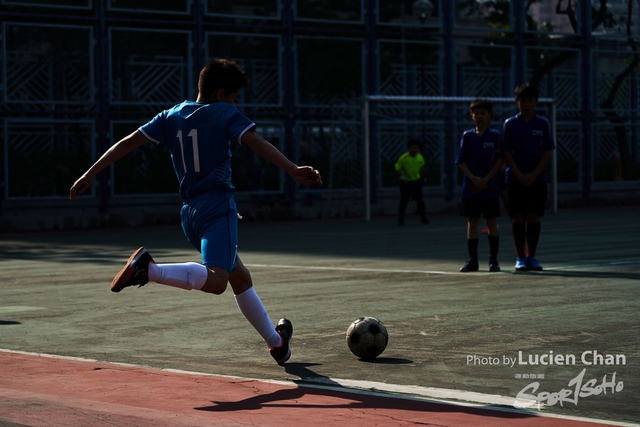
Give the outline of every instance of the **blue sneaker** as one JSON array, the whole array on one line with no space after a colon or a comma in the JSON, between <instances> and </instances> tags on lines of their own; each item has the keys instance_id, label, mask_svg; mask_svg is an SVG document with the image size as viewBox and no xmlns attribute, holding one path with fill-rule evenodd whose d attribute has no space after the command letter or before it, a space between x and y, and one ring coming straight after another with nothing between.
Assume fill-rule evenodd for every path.
<instances>
[{"instance_id":1,"label":"blue sneaker","mask_svg":"<svg viewBox=\"0 0 640 427\"><path fill-rule=\"evenodd\" d=\"M498 272L501 270L500 265L496 257L490 257L489 264L489 271L492 272Z\"/></svg>"},{"instance_id":2,"label":"blue sneaker","mask_svg":"<svg viewBox=\"0 0 640 427\"><path fill-rule=\"evenodd\" d=\"M527 259L528 258L522 257L517 257L515 266L515 270L518 271L524 271L528 270Z\"/></svg>"},{"instance_id":3,"label":"blue sneaker","mask_svg":"<svg viewBox=\"0 0 640 427\"><path fill-rule=\"evenodd\" d=\"M536 271L542 271L543 269L542 265L538 261L535 256L528 256L526 260L527 265L528 269Z\"/></svg>"}]
</instances>

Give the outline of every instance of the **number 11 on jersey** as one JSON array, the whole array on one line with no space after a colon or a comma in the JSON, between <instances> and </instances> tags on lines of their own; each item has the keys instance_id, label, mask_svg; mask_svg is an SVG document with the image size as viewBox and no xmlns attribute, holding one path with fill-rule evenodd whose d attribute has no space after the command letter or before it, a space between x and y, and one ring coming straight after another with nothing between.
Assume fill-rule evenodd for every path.
<instances>
[{"instance_id":1,"label":"number 11 on jersey","mask_svg":"<svg viewBox=\"0 0 640 427\"><path fill-rule=\"evenodd\" d=\"M192 143L193 150L194 172L200 172L199 156L198 145L198 138L197 129L191 129L187 136L192 138ZM176 135L179 141L180 145L182 158L182 162L185 173L187 172L184 151L183 134L182 130L179 130Z\"/></svg>"}]
</instances>

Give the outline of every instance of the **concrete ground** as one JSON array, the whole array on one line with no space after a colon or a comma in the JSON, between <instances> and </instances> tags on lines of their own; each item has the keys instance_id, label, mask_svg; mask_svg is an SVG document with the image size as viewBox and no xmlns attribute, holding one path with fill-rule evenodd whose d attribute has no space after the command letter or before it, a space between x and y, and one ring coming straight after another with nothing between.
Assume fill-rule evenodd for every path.
<instances>
[{"instance_id":1,"label":"concrete ground","mask_svg":"<svg viewBox=\"0 0 640 427\"><path fill-rule=\"evenodd\" d=\"M135 248L145 245L158 263L199 261L199 254L186 242L179 228L147 229L118 229L0 236L0 349L122 363L158 369L169 369L325 387L334 390L374 390L404 396L418 396L477 403L512 410L517 396L538 399L540 404L526 409L532 414L587 418L625 424L640 423L637 399L640 382L640 258L638 208L602 208L564 211L544 217L538 257L546 269L541 272L513 272L514 254L508 218L500 217L502 273L490 273L484 260L478 273L458 273L466 257L465 220L457 216L432 216L430 225L421 225L416 217L408 217L406 227L399 227L391 220L312 221L241 224L239 252L273 321L284 315L294 321L293 356L284 368L275 365L262 341L240 314L230 291L220 296L183 291L154 284L113 294L107 289L112 278ZM345 330L358 316L374 316L384 322L389 332L389 346L379 358L366 363L351 354L345 342ZM13 373L0 370L0 426L20 424L17 418L2 418L12 393L36 393L15 385L5 387ZM480 254L489 251L485 235L481 235ZM404 426L425 423L409 421Z\"/></svg>"}]
</instances>

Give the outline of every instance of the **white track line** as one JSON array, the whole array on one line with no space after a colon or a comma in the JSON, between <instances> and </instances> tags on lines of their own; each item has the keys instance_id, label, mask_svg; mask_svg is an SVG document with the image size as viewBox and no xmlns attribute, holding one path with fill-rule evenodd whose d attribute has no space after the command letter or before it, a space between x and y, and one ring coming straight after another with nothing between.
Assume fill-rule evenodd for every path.
<instances>
[{"instance_id":1,"label":"white track line","mask_svg":"<svg viewBox=\"0 0 640 427\"><path fill-rule=\"evenodd\" d=\"M293 269L306 270L335 271L373 272L380 273L399 273L420 274L443 275L456 275L473 276L487 274L494 276L499 276L496 273L487 271L479 271L471 273L466 272L452 271L426 270L392 269L365 268L351 267L325 266L284 265L273 264L244 264L245 266L253 268ZM544 271L556 271L576 269L585 267L585 265L568 265L566 266L546 267ZM603 264L598 264L599 266L604 265L623 265L636 263L636 261L615 262ZM518 273L511 270L503 270L502 273Z\"/></svg>"},{"instance_id":2,"label":"white track line","mask_svg":"<svg viewBox=\"0 0 640 427\"><path fill-rule=\"evenodd\" d=\"M58 359L146 369L157 371L209 377L225 378L246 381L254 381L296 387L306 387L337 391L345 393L361 394L389 398L403 399L483 409L504 412L520 413L535 416L592 423L626 427L638 427L640 424L620 422L579 417L520 410L512 406L516 399L511 397L448 389L428 387L399 385L384 383L322 377L303 378L289 381L261 379L212 374L174 369L159 369L147 366L112 362L106 362L92 359L4 349L0 349L1 352Z\"/></svg>"},{"instance_id":3,"label":"white track line","mask_svg":"<svg viewBox=\"0 0 640 427\"><path fill-rule=\"evenodd\" d=\"M447 275L469 275L467 273L447 271L425 270L414 270L392 269L361 268L353 267L338 267L316 266L277 265L273 264L245 264L245 266L253 268L269 268L292 269L314 270L337 271L373 272L388 273L401 273L424 274ZM479 273L490 273L488 272L476 272Z\"/></svg>"}]
</instances>

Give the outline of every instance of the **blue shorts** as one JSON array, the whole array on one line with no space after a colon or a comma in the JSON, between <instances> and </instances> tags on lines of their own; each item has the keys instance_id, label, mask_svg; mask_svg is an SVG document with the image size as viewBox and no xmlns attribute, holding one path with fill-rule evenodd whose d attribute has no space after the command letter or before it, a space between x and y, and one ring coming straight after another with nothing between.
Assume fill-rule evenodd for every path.
<instances>
[{"instance_id":1,"label":"blue shorts","mask_svg":"<svg viewBox=\"0 0 640 427\"><path fill-rule=\"evenodd\" d=\"M218 191L211 191L195 197L184 202L181 211L181 220L183 231L188 240L202 255L202 264L211 267L219 267L231 273L236 268L238 237L238 223L237 208L232 192Z\"/></svg>"}]
</instances>

